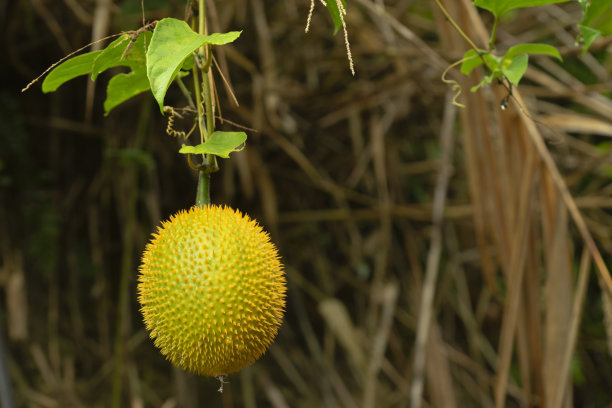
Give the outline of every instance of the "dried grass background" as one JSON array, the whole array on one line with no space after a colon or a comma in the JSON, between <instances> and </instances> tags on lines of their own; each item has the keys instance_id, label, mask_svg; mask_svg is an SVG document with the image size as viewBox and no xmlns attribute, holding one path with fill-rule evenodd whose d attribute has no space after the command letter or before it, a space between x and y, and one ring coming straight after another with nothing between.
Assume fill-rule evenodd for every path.
<instances>
[{"instance_id":1,"label":"dried grass background","mask_svg":"<svg viewBox=\"0 0 612 408\"><path fill-rule=\"evenodd\" d=\"M221 172L213 175L212 201L237 207L261 221L279 247L289 279L288 312L276 342L258 363L230 377L222 395L214 379L194 377L172 368L152 345L142 323L135 294L137 265L148 236L163 218L195 202L195 176L176 152L181 142L164 134L167 124L148 95L140 96L102 118L106 74L95 86L80 78L44 96L36 86L23 95L18 90L59 58L93 39L141 25L140 0L24 0L0 3L1 50L0 131L0 325L15 402L21 407L109 407L216 407L469 407L476 406L603 407L612 404L612 303L608 295L610 277L605 268L612 251L612 153L611 42L601 38L583 59L574 43L580 12L577 3L525 10L500 26L498 50L522 42L544 41L559 47L565 59L563 66L547 58L532 58L526 76L505 111L499 106L508 91L496 84L470 94L481 72L467 79L452 71L450 77L461 83L463 110L452 105L453 93L441 79L442 70L461 57L467 47L431 1L409 0L348 2L347 23L358 75L351 77L341 34L334 36L327 11L318 3L308 35L304 33L309 2L238 0L211 3L210 23L214 31L244 29L241 39L216 56L241 105L236 108L220 79L216 79L223 118L251 129L247 149L221 162ZM450 14L477 44L484 46L491 16L477 11L468 0L443 0ZM184 1L145 0L146 19L184 16ZM170 91L166 103L183 106L180 92Z\"/></svg>"}]
</instances>

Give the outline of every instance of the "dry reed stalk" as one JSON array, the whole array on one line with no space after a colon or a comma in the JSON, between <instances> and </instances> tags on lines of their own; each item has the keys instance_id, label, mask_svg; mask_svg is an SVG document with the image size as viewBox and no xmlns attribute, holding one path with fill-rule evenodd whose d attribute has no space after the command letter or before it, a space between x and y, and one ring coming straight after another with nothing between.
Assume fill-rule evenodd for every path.
<instances>
[{"instance_id":1,"label":"dry reed stalk","mask_svg":"<svg viewBox=\"0 0 612 408\"><path fill-rule=\"evenodd\" d=\"M453 104L453 94L449 91L446 96L443 121L440 133L440 142L442 153L440 169L436 182L432 215L432 229L430 245L427 258L426 271L420 298L419 315L414 352L414 360L413 381L411 389L411 407L416 408L421 407L424 384L424 374L427 356L432 354L432 350L435 351L435 346L431 342L427 348L430 333L433 329L438 336L432 340L438 346L441 342L437 328L433 321L433 301L439 273L442 248L442 227L443 211L446 201L448 186L451 175L451 160L454 143L453 130L456 114L456 108ZM448 366L448 362L443 354L436 354L435 359L431 360L428 366L430 374L434 366L441 369L437 375L442 381L430 381L429 386L432 390L432 394L439 396L438 402L444 402L443 406L452 407L456 405L450 375L444 369Z\"/></svg>"},{"instance_id":2,"label":"dry reed stalk","mask_svg":"<svg viewBox=\"0 0 612 408\"><path fill-rule=\"evenodd\" d=\"M505 405L506 391L513 348L513 344L517 322L519 315L519 308L522 296L523 279L525 274L527 253L531 248L527 248L529 230L533 215L535 185L534 181L537 177L537 162L533 151L527 151L525 168L519 182L519 193L513 204L517 204L516 219L512 233L509 263L507 267L508 274L507 290L498 350L500 361L498 368L495 389L495 407L501 407Z\"/></svg>"},{"instance_id":3,"label":"dry reed stalk","mask_svg":"<svg viewBox=\"0 0 612 408\"><path fill-rule=\"evenodd\" d=\"M561 372L562 361L558 357L565 350L570 328L568 324L571 316L571 304L567 300L572 298L571 254L569 238L567 210L560 198L552 180L546 173L543 178L544 188L542 202L543 209L542 226L545 240L548 244L545 250L547 269L544 289L545 301L545 314L546 328L544 349L544 364L545 396L546 406L552 402L559 389L568 389L566 384L560 384L557 373Z\"/></svg>"},{"instance_id":4,"label":"dry reed stalk","mask_svg":"<svg viewBox=\"0 0 612 408\"><path fill-rule=\"evenodd\" d=\"M482 161L487 159L479 154L481 143L479 135L481 131L480 120L471 109L463 109L458 112L463 127L462 136L466 157L467 174L468 174L470 194L474 208L474 224L477 243L482 259L482 269L484 278L491 290L495 290L494 265L487 242L486 231L486 213L487 199L482 197L484 180L482 179L483 175ZM458 50L467 49L463 39L459 37L450 25L444 23L444 18L438 10L434 8L438 25L438 30L442 39L443 49L451 55L456 54ZM458 2L443 2L444 7L453 15L463 14L467 9ZM463 24L466 28L466 34L472 37L479 34L479 42L486 43L486 39L481 37L483 30L475 27L479 25L467 25ZM480 104L479 100L483 94L464 93L467 106L475 106ZM461 77L457 79L462 89L470 89L471 80Z\"/></svg>"},{"instance_id":5,"label":"dry reed stalk","mask_svg":"<svg viewBox=\"0 0 612 408\"><path fill-rule=\"evenodd\" d=\"M431 395L432 406L452 408L459 406L457 402L457 398L455 394L451 372L451 365L446 350L446 346L440 332L440 327L434 320L430 328L429 339L427 346L427 374L429 394Z\"/></svg>"},{"instance_id":6,"label":"dry reed stalk","mask_svg":"<svg viewBox=\"0 0 612 408\"><path fill-rule=\"evenodd\" d=\"M397 283L388 283L382 290L381 298L382 307L380 321L379 325L372 339L370 359L365 370L365 378L362 407L367 408L373 408L377 406L377 402L381 397L379 390L377 395L377 389L379 386L378 376L382 367L384 355L387 348L389 334L393 321L399 291Z\"/></svg>"},{"instance_id":7,"label":"dry reed stalk","mask_svg":"<svg viewBox=\"0 0 612 408\"><path fill-rule=\"evenodd\" d=\"M571 395L571 388L566 381L565 362L557 359L569 347L571 309L566 300L574 293L570 270L568 212L572 217L596 263L604 294L610 293L612 280L574 201L549 154L520 94L516 91L514 108L501 113L498 103L508 93L504 88L494 86L488 95L486 89L462 98L468 108L460 113L471 199L474 207L474 224L484 278L493 290L496 265L503 270L507 288L498 351L499 363L496 369L495 407L505 407L515 338L517 343L523 390L521 399L524 403L546 406ZM477 34L482 32L482 23L470 2L441 2L469 37L485 43ZM446 50L450 53L468 49L463 39L438 14L439 30ZM609 108L596 96L576 92L573 100L601 113ZM542 289L539 276L541 270L546 270L545 303L541 305L539 293ZM539 75L541 83L553 83L560 93L565 87L546 75ZM471 79L457 78L463 89L468 89L482 78ZM542 234L538 234L537 210L541 213ZM545 248L545 258L540 257L540 248ZM599 128L605 129L607 124L597 122ZM542 309L546 311L546 319L540 317ZM559 389L566 390L560 397Z\"/></svg>"}]
</instances>

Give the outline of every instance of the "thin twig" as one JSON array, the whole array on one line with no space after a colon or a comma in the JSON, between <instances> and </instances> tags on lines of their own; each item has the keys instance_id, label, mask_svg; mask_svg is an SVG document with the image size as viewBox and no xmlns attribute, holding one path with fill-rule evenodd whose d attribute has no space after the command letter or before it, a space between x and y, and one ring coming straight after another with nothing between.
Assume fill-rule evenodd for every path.
<instances>
[{"instance_id":1,"label":"thin twig","mask_svg":"<svg viewBox=\"0 0 612 408\"><path fill-rule=\"evenodd\" d=\"M125 34L129 35L132 41L135 41L139 34L145 31L150 31L154 28L158 21L156 20L152 22L143 26L137 30L131 30L125 31L118 33L113 34L89 43L65 56L50 66L43 72L33 80L24 87L20 92L24 92L27 90L41 78L50 71L58 65L78 53L88 48L93 45L103 41L117 37Z\"/></svg>"},{"instance_id":2,"label":"thin twig","mask_svg":"<svg viewBox=\"0 0 612 408\"><path fill-rule=\"evenodd\" d=\"M238 101L229 83L226 79L217 62L213 54L212 59L212 60L222 79L225 85L227 90L237 107L240 106Z\"/></svg>"},{"instance_id":3,"label":"thin twig","mask_svg":"<svg viewBox=\"0 0 612 408\"><path fill-rule=\"evenodd\" d=\"M416 335L412 385L411 386L411 408L420 408L422 404L422 397L424 385L424 377L427 343L433 312L433 302L440 261L442 242L442 223L448 185L452 170L451 155L453 148L453 126L456 114L456 107L453 103L453 91L449 90L446 94L445 108L440 138L442 156L434 194L434 199L432 213L432 227L430 247L427 259L426 272L422 291Z\"/></svg>"},{"instance_id":4,"label":"thin twig","mask_svg":"<svg viewBox=\"0 0 612 408\"><path fill-rule=\"evenodd\" d=\"M89 47L94 44L122 35L124 33L118 33L105 37L90 43L76 50L65 56L50 66L42 73L37 77L29 83L20 92L24 92L27 90L41 78L55 67L69 58Z\"/></svg>"}]
</instances>

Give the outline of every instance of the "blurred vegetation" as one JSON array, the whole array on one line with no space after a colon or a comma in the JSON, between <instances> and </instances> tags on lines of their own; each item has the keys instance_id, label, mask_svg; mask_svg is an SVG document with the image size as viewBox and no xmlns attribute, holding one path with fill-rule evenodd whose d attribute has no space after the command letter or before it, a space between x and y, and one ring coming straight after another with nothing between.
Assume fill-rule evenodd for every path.
<instances>
[{"instance_id":1,"label":"blurred vegetation","mask_svg":"<svg viewBox=\"0 0 612 408\"><path fill-rule=\"evenodd\" d=\"M575 41L581 8L575 3L520 10L504 18L497 33L499 50L521 42L546 42L560 48L564 63L535 56L519 88L525 108L499 109L506 90L494 83L472 95L468 89L480 80L451 74L463 87L464 110L454 108L441 72L467 49L431 1L393 0L386 3L360 0L348 4L347 22L357 74L350 76L342 34L332 36L333 24L324 7L316 7L309 33L304 34L309 2L238 0L211 3L210 22L215 31L244 30L241 38L218 55L219 64L241 105L233 105L223 85L217 82L224 130L233 130L232 122L251 129L247 148L220 162L221 171L212 178L212 200L247 212L270 232L282 255L289 281L288 308L278 339L258 363L230 377L222 395L214 379L194 377L171 367L148 338L139 314L135 288L139 258L152 230L169 215L195 202L196 175L177 152L181 142L165 134L167 124L149 94L142 94L103 117L106 72L92 87L84 77L67 83L55 93L43 95L37 86L22 94L19 90L58 59L96 38L142 25L140 0L26 0L0 2L0 227L0 326L16 407L110 407L114 372L121 378L121 406L143 407L405 407L410 402L420 302L436 229L440 234L439 275L433 286L432 325L426 343L425 406L493 406L496 396L507 406L554 406L560 393L565 406L600 407L612 404L612 303L585 249L585 244L531 138L542 136L608 267L612 248L612 185L610 181L612 121L611 37L598 38L583 58ZM491 24L491 16L466 2L445 1L450 13L479 42L479 24ZM184 0L145 0L146 21L185 14ZM443 169L449 172L441 225L431 220ZM556 379L573 335L576 340L567 383ZM516 327L507 329L510 293L517 296ZM171 87L166 104L181 104L182 94ZM510 358L506 382L499 364L505 353ZM582 313L572 304L585 297ZM534 118L538 133L524 124ZM589 276L582 291L581 276Z\"/></svg>"}]
</instances>

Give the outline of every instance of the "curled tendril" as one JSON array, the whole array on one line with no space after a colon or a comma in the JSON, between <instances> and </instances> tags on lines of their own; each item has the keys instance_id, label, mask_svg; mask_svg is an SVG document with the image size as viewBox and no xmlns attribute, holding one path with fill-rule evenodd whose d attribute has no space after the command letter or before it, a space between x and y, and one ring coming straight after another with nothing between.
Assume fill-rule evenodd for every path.
<instances>
[{"instance_id":1,"label":"curled tendril","mask_svg":"<svg viewBox=\"0 0 612 408\"><path fill-rule=\"evenodd\" d=\"M449 79L446 77L449 71L456 66L462 63L465 59L462 59L450 65L445 69L441 76L441 80L446 83L452 86L452 91L455 92L452 102L453 105L463 108L467 106L457 101L462 92L462 87L457 81L453 79Z\"/></svg>"},{"instance_id":2,"label":"curled tendril","mask_svg":"<svg viewBox=\"0 0 612 408\"><path fill-rule=\"evenodd\" d=\"M163 109L164 113L168 113L169 114L166 132L168 135L176 138L180 136L186 139L188 135L183 131L178 131L174 129L174 122L175 116L182 118L182 116L174 110L174 108L170 106L164 106Z\"/></svg>"}]
</instances>

